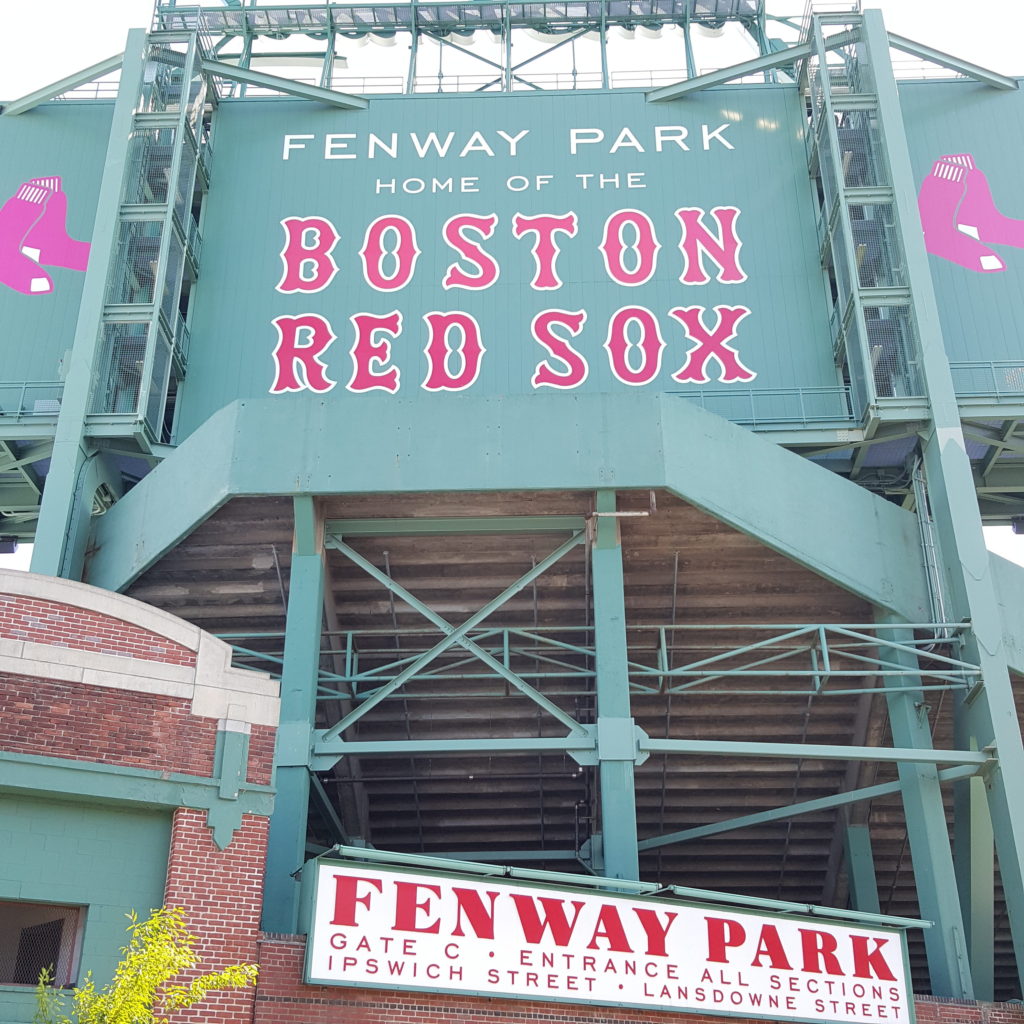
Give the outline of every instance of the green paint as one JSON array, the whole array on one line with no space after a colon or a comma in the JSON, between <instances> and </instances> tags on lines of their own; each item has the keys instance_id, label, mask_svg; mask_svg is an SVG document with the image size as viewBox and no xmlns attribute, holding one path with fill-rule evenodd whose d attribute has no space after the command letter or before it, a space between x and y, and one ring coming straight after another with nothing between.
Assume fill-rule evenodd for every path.
<instances>
[{"instance_id":1,"label":"green paint","mask_svg":"<svg viewBox=\"0 0 1024 1024\"><path fill-rule=\"evenodd\" d=\"M119 949L125 942L126 913L134 909L144 914L162 904L170 839L170 811L103 806L23 795L0 794L0 898L84 905L87 909L79 980L91 969L99 980L110 977L117 962ZM33 1019L35 1001L32 989L0 987L0 1019L7 1024L26 1024Z\"/></svg>"},{"instance_id":2,"label":"green paint","mask_svg":"<svg viewBox=\"0 0 1024 1024\"><path fill-rule=\"evenodd\" d=\"M313 499L306 494L294 498L295 540L290 575L281 694L280 725L275 763L278 798L270 825L265 879L264 929L291 934L297 929L298 887L292 876L305 861L305 842L310 790L308 766L320 654L325 574L322 543L322 528Z\"/></svg>"}]
</instances>

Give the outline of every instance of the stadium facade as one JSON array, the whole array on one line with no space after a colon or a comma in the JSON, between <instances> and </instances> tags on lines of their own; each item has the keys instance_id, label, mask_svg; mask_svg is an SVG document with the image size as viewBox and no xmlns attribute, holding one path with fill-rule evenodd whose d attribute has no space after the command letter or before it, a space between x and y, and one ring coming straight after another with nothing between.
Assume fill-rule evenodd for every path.
<instances>
[{"instance_id":1,"label":"stadium facade","mask_svg":"<svg viewBox=\"0 0 1024 1024\"><path fill-rule=\"evenodd\" d=\"M1024 104L1018 82L887 32L879 13L850 3L815 4L802 19L768 19L762 0L582 0L578 3L269 4L227 1L193 7L165 1L116 57L3 106L0 227L0 539L35 542L31 574L0 571L0 807L0 1021L30 1021L34 977L52 964L62 985L110 972L127 910L183 905L208 962L259 961L258 989L218 996L194 1018L219 1022L638 1020L665 1015L780 1020L1019 1020L1024 938L1024 759L1018 713L1024 667L1024 571L985 551L982 523L1024 525L1024 204L1014 190L1024 152ZM680 67L659 80L618 74L610 38L674 32ZM693 40L740 28L758 56L711 72L699 69ZM358 47L367 42L409 46L403 74L357 79ZM267 71L314 66L312 80ZM906 55L930 72L904 78Z\"/></svg>"}]
</instances>

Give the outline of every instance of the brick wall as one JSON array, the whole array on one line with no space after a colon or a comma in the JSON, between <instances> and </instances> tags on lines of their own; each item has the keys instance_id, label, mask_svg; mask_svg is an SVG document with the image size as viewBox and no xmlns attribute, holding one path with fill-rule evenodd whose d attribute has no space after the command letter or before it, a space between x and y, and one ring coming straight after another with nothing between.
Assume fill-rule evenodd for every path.
<instances>
[{"instance_id":1,"label":"brick wall","mask_svg":"<svg viewBox=\"0 0 1024 1024\"><path fill-rule=\"evenodd\" d=\"M180 808L174 815L164 905L184 908L190 931L195 934L203 972L242 962L258 961L259 922L262 909L262 886L268 819L246 815L227 848L220 851L212 841L203 811ZM255 993L250 989L214 993L194 1008L174 1014L176 1024L191 1021L207 1024L252 1024Z\"/></svg>"},{"instance_id":2,"label":"brick wall","mask_svg":"<svg viewBox=\"0 0 1024 1024\"><path fill-rule=\"evenodd\" d=\"M188 699L64 682L0 674L0 691L3 695L4 714L0 718L0 749L18 753L102 762L124 766L207 776L212 775L217 720L192 716Z\"/></svg>"},{"instance_id":3,"label":"brick wall","mask_svg":"<svg viewBox=\"0 0 1024 1024\"><path fill-rule=\"evenodd\" d=\"M672 1024L753 1024L746 1018L660 1012L637 1009L479 997L307 985L301 983L305 945L303 936L263 936L260 942L260 979L256 995L254 1024L523 1024L527 1022L557 1022L561 1024L614 1024L643 1021ZM918 1024L1024 1024L1024 1005L975 1003L920 997L915 1001Z\"/></svg>"},{"instance_id":4,"label":"brick wall","mask_svg":"<svg viewBox=\"0 0 1024 1024\"><path fill-rule=\"evenodd\" d=\"M0 595L0 637L23 640L126 658L136 658L167 664L194 666L196 661L195 652L158 634L135 625L70 604L20 596Z\"/></svg>"}]
</instances>

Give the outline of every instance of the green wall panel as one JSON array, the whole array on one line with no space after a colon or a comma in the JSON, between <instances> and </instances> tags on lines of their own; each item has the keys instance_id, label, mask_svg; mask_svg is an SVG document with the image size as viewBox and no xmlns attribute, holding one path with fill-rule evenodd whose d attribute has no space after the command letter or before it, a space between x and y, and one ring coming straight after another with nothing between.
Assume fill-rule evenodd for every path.
<instances>
[{"instance_id":1,"label":"green wall panel","mask_svg":"<svg viewBox=\"0 0 1024 1024\"><path fill-rule=\"evenodd\" d=\"M313 313L326 319L337 339L322 353L327 375L335 384L325 401L366 403L371 394L348 391L354 330L348 318L357 312L402 313L402 329L385 364L401 370L398 398L430 404L438 396L424 390L426 329L422 317L431 311L466 311L479 322L486 352L471 393L482 396L533 392L532 374L546 352L531 335L531 320L542 309L584 310L588 318L574 344L590 365L579 392L677 391L702 386L673 380L693 346L670 308L701 306L711 327L716 306L747 307L733 345L756 379L722 384L718 362L707 362L710 390L836 386L804 150L802 105L794 89L728 87L672 104L648 104L640 92L392 97L374 97L366 111L338 111L307 102L273 99L224 102L217 115L214 176L203 224L204 243L200 280L195 294L189 376L179 396L179 440L234 398L266 395L273 385L274 318ZM719 281L717 265L706 259L709 283L683 284L682 227L675 211L686 206L709 211L703 223L717 232L712 207L736 207L743 281ZM646 306L658 321L666 347L658 374L640 387L613 377L604 347L609 321L618 308ZM284 218L327 218L340 236L332 253L338 272L322 290L282 294ZM412 279L401 290L378 290L366 283L360 254L368 224L385 215L404 216L414 227L420 252ZM647 214L660 244L656 269L647 281L629 286L611 281L600 248L607 218L627 208ZM442 237L446 220L458 213L498 217L492 236L466 233L501 265L497 282L483 290L441 287L449 263L476 272ZM576 237L560 236L559 289L533 289L533 236L515 238L513 216L570 213L579 218ZM444 158L428 140L429 132L450 145Z\"/></svg>"},{"instance_id":2,"label":"green wall panel","mask_svg":"<svg viewBox=\"0 0 1024 1024\"><path fill-rule=\"evenodd\" d=\"M34 178L60 179L61 191L66 198L66 216L58 208L63 200L43 202L56 234L58 223L73 240L88 241L91 235L112 110L111 103L80 101L44 104L23 115L0 118L0 286L0 322L3 326L1 382L54 381L60 379L62 358L72 343L85 274L53 263L62 257L50 244L40 254L41 271L52 280L51 290L45 293L22 292L10 284L20 282L29 258L17 255L17 246L26 244L23 228L30 207L20 208L16 195L23 184ZM41 193L33 198L52 200L51 196ZM4 407L3 394L0 390L0 410Z\"/></svg>"},{"instance_id":3,"label":"green wall panel","mask_svg":"<svg viewBox=\"0 0 1024 1024\"><path fill-rule=\"evenodd\" d=\"M141 914L162 904L170 837L170 814L137 810L123 811L103 806L0 796L0 899L74 904L87 906L80 978L90 969L101 984L110 978L125 938L126 914L134 908ZM22 987L0 986L0 1023L27 1024L34 1013L34 995Z\"/></svg>"},{"instance_id":4,"label":"green wall panel","mask_svg":"<svg viewBox=\"0 0 1024 1024\"><path fill-rule=\"evenodd\" d=\"M1020 329L1020 311L1024 306L1024 233L1024 199L1019 188L1021 158L1024 153L1024 92L1002 92L972 81L901 83L900 92L916 183L919 188L932 171L934 163L944 156L969 154L978 172L967 185L975 205L970 221L987 205L981 193L985 181L991 193L992 207L1000 216L1019 223L1017 227L1002 225L1010 238L1016 235L1016 244L1007 241L985 244L1005 265L1005 270L975 271L935 254L929 256L947 352L952 361L1021 361L1024 366L1024 336ZM1024 370L1005 367L995 384L1008 391L1024 391ZM963 197L950 207L949 216L964 219ZM959 391L970 381L955 371L954 377ZM947 188L954 198L960 190L952 181ZM973 225L984 236L987 225Z\"/></svg>"}]
</instances>

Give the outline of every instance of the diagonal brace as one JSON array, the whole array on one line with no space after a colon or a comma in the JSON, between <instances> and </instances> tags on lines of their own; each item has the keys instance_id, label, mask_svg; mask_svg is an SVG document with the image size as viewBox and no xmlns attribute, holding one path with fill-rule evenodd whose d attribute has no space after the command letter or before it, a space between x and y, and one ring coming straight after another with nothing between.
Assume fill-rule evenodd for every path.
<instances>
[{"instance_id":1,"label":"diagonal brace","mask_svg":"<svg viewBox=\"0 0 1024 1024\"><path fill-rule=\"evenodd\" d=\"M580 532L575 534L513 584L458 627L453 626L426 606L407 590L338 538L331 539L327 545L339 551L383 585L426 617L447 635L435 646L420 656L389 682L323 734L322 739L333 739L339 736L356 721L400 687L449 648L458 643L473 653L492 669L563 724L575 735L583 729L574 719L467 638L466 634L582 542L586 534Z\"/></svg>"},{"instance_id":2,"label":"diagonal brace","mask_svg":"<svg viewBox=\"0 0 1024 1024\"><path fill-rule=\"evenodd\" d=\"M638 848L643 851L694 839L702 838L778 820L784 820L801 815L844 805L873 799L899 792L902 786L899 781L892 782L840 793L827 797L802 802L692 828L644 840L638 843ZM962 766L943 770L937 773L939 781L950 782L975 776L981 769L970 766Z\"/></svg>"},{"instance_id":3,"label":"diagonal brace","mask_svg":"<svg viewBox=\"0 0 1024 1024\"><path fill-rule=\"evenodd\" d=\"M112 72L121 67L124 56L122 52L13 101L1 107L3 116L15 116L26 112L47 101Z\"/></svg>"}]
</instances>

